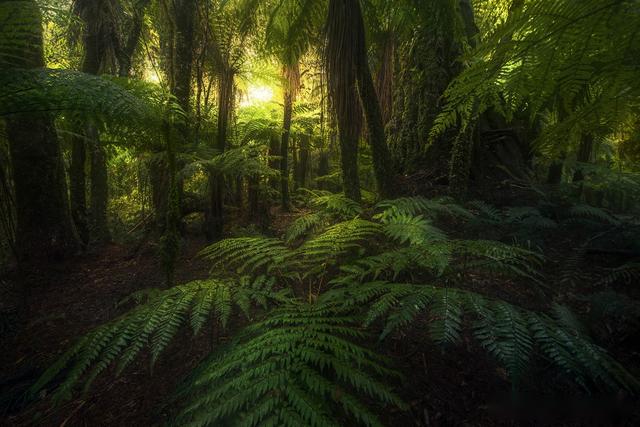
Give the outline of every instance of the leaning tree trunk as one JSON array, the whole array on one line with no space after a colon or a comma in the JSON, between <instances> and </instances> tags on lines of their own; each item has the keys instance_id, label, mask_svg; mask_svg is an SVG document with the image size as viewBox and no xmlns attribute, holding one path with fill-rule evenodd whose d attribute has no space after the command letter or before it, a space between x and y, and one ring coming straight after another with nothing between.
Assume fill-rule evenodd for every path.
<instances>
[{"instance_id":1,"label":"leaning tree trunk","mask_svg":"<svg viewBox=\"0 0 640 427\"><path fill-rule=\"evenodd\" d=\"M12 167L15 197L16 223L15 245L17 258L20 265L26 268L73 254L79 246L71 218L67 198L65 178L59 143L52 117L45 114L21 114L6 119L6 136L9 143L9 150ZM19 43L11 47L2 47L0 58L0 67L6 70L16 68L40 68L44 66L43 51L42 26L39 8L34 0L1 2L2 15L9 18L0 28L0 38L6 39L20 37Z\"/></svg>"},{"instance_id":2,"label":"leaning tree trunk","mask_svg":"<svg viewBox=\"0 0 640 427\"><path fill-rule=\"evenodd\" d=\"M392 194L392 179L393 177L390 152L387 145L384 127L383 118L375 88L366 59L366 53L360 59L358 66L358 83L361 100L367 123L368 135L369 140L372 150L374 171L375 175L378 194L383 198L389 198Z\"/></svg>"},{"instance_id":3,"label":"leaning tree trunk","mask_svg":"<svg viewBox=\"0 0 640 427\"><path fill-rule=\"evenodd\" d=\"M359 0L346 0L347 6L353 10L347 15L352 15L352 23L349 27L353 33L353 39L355 40L356 56L352 58L355 62L356 75L361 103L366 119L369 140L372 150L373 164L378 194L383 198L391 197L392 191L392 176L391 157L386 141L383 117L378 97L368 64L364 22L362 16Z\"/></svg>"}]
</instances>

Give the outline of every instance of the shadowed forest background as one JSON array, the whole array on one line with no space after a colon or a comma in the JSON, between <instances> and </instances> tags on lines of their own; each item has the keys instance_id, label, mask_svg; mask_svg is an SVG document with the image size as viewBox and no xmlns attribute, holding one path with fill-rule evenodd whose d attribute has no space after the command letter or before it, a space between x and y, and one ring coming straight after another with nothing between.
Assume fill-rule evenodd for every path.
<instances>
[{"instance_id":1,"label":"shadowed forest background","mask_svg":"<svg viewBox=\"0 0 640 427\"><path fill-rule=\"evenodd\" d=\"M0 0L0 426L261 426L640 425L640 79L640 0Z\"/></svg>"}]
</instances>

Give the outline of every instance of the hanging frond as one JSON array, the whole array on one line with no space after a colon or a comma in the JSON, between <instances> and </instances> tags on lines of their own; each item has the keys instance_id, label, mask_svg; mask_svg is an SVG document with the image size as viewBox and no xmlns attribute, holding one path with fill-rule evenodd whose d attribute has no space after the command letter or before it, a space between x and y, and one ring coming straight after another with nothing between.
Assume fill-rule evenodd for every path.
<instances>
[{"instance_id":1,"label":"hanging frond","mask_svg":"<svg viewBox=\"0 0 640 427\"><path fill-rule=\"evenodd\" d=\"M226 327L234 305L239 305L246 311L246 305L256 300L253 295L260 295L260 290L269 290L272 285L271 281L263 278L255 281L246 280L236 281L213 279L192 282L169 289L158 294L145 303L116 319L96 329L83 337L54 363L39 379L32 388L34 394L62 375L62 383L53 391L56 399L66 399L70 397L76 385L83 380L85 390L90 386L94 379L112 365L116 365L119 374L136 359L144 348L149 348L152 366L174 338L183 325L190 325L194 334L199 334L206 322L214 318L221 327Z\"/></svg>"},{"instance_id":2,"label":"hanging frond","mask_svg":"<svg viewBox=\"0 0 640 427\"><path fill-rule=\"evenodd\" d=\"M212 263L211 271L221 270L239 274L257 274L261 272L269 272L273 270L285 270L288 263L292 262L296 254L279 239L260 237L242 237L240 238L226 239L211 245L202 250L199 255L213 262Z\"/></svg>"},{"instance_id":3,"label":"hanging frond","mask_svg":"<svg viewBox=\"0 0 640 427\"><path fill-rule=\"evenodd\" d=\"M248 327L231 346L203 363L184 385L180 397L185 403L177 421L181 425L206 426L210 425L285 426L337 426L345 423L372 426L382 425L376 414L381 408L372 411L371 404L402 408L406 406L387 384L399 375L388 368L388 361L374 352L356 343L367 337L359 327L355 318L335 304L303 304L291 303L271 312L265 320Z\"/></svg>"}]
</instances>

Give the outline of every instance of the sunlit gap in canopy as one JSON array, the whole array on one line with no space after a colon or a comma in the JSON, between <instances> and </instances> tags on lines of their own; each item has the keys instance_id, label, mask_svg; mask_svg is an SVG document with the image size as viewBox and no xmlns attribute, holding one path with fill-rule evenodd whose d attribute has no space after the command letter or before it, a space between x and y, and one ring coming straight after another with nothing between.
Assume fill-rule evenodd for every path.
<instances>
[{"instance_id":1,"label":"sunlit gap in canopy","mask_svg":"<svg viewBox=\"0 0 640 427\"><path fill-rule=\"evenodd\" d=\"M268 86L249 85L247 89L246 93L244 93L240 102L240 107L245 107L252 106L269 102L274 98L274 92L272 88Z\"/></svg>"}]
</instances>

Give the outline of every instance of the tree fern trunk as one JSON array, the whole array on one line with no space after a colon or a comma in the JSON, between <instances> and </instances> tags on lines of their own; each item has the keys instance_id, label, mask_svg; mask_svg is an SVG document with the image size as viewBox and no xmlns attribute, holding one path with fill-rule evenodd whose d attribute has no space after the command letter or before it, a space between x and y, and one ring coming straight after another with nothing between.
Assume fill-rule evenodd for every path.
<instances>
[{"instance_id":1,"label":"tree fern trunk","mask_svg":"<svg viewBox=\"0 0 640 427\"><path fill-rule=\"evenodd\" d=\"M28 115L16 116L6 119L6 131L13 174L16 217L16 254L19 264L26 268L61 258L74 253L79 246L71 218L67 197L66 184L59 143L52 118L45 114ZM39 68L44 66L43 53L42 27L39 9L35 1L31 0L0 3L3 15L13 18L0 27L0 38L21 36L15 46L10 47L11 52L2 52L0 66L5 69L18 68ZM21 29L16 29L12 22L19 24Z\"/></svg>"},{"instance_id":2,"label":"tree fern trunk","mask_svg":"<svg viewBox=\"0 0 640 427\"><path fill-rule=\"evenodd\" d=\"M455 197L465 197L468 191L469 179L471 168L475 141L473 129L466 129L460 133L453 144L450 164L449 183L449 191Z\"/></svg>"},{"instance_id":3,"label":"tree fern trunk","mask_svg":"<svg viewBox=\"0 0 640 427\"><path fill-rule=\"evenodd\" d=\"M87 244L89 240L89 230L86 197L86 142L83 135L85 131L79 130L79 135L73 137L71 151L71 162L69 170L69 175L71 212L79 237L83 244Z\"/></svg>"}]
</instances>

